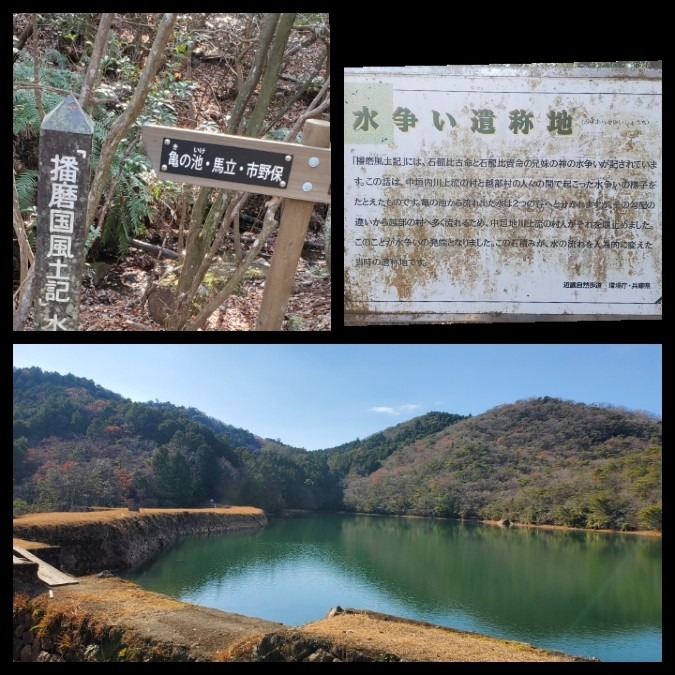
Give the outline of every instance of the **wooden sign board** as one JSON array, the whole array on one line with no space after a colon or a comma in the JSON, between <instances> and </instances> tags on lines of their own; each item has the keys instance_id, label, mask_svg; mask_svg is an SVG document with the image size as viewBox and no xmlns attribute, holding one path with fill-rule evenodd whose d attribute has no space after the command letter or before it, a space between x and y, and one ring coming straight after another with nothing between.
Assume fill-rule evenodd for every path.
<instances>
[{"instance_id":1,"label":"wooden sign board","mask_svg":"<svg viewBox=\"0 0 675 675\"><path fill-rule=\"evenodd\" d=\"M230 135L209 133L154 125L143 125L143 140L147 154L159 179L248 192L253 192L305 201L331 203L330 163L330 149Z\"/></svg>"}]
</instances>

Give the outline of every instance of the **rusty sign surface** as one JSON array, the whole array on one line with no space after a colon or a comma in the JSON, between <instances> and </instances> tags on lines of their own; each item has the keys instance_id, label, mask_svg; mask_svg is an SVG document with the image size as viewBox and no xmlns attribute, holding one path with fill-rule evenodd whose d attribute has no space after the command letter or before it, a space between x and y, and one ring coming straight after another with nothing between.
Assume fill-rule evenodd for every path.
<instances>
[{"instance_id":1,"label":"rusty sign surface","mask_svg":"<svg viewBox=\"0 0 675 675\"><path fill-rule=\"evenodd\" d=\"M661 116L661 71L632 71L612 69L524 69L471 67L352 69L345 70L344 122L345 144L345 324L429 321L578 320L582 318L660 318L662 289Z\"/></svg>"}]
</instances>

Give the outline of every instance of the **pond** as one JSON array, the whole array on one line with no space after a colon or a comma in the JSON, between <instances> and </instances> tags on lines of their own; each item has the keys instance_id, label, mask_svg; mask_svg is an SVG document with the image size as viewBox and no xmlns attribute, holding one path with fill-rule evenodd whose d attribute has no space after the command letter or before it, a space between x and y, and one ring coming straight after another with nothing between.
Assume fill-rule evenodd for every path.
<instances>
[{"instance_id":1,"label":"pond","mask_svg":"<svg viewBox=\"0 0 675 675\"><path fill-rule=\"evenodd\" d=\"M261 532L186 538L135 570L123 575L145 588L185 601L295 626L320 619L335 605L375 611L520 641L581 656L594 656L603 661L661 661L661 611L662 547L661 538L637 535L522 528L503 528L483 524L424 519L346 515L315 515L274 521Z\"/></svg>"}]
</instances>

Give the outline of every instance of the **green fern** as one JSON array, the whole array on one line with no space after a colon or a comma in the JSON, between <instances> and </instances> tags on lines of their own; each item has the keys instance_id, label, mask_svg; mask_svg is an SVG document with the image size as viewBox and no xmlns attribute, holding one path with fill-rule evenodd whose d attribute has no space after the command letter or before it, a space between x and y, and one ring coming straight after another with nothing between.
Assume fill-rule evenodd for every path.
<instances>
[{"instance_id":1,"label":"green fern","mask_svg":"<svg viewBox=\"0 0 675 675\"><path fill-rule=\"evenodd\" d=\"M37 136L40 130L41 120L37 107L34 89L16 89L13 94L13 135L20 135ZM76 91L80 89L81 76L73 72L53 67L48 68L40 66L38 70L38 77L41 85L71 91ZM15 63L13 71L13 82L18 83L32 83L34 78L33 61L29 58L25 58ZM50 112L63 101L64 95L43 89L42 94L42 103L45 114Z\"/></svg>"},{"instance_id":2,"label":"green fern","mask_svg":"<svg viewBox=\"0 0 675 675\"><path fill-rule=\"evenodd\" d=\"M45 60L54 63L54 65L58 66L64 69L68 68L69 62L68 58L64 54L60 52L55 49L48 49L45 53Z\"/></svg>"},{"instance_id":3,"label":"green fern","mask_svg":"<svg viewBox=\"0 0 675 675\"><path fill-rule=\"evenodd\" d=\"M152 213L152 195L146 180L151 167L147 157L134 149L121 164L119 156L125 149L115 156L111 169L111 175L119 177L104 225L102 243L107 246L115 245L120 256L125 255L128 248L128 238L145 234L146 223L150 220Z\"/></svg>"},{"instance_id":4,"label":"green fern","mask_svg":"<svg viewBox=\"0 0 675 675\"><path fill-rule=\"evenodd\" d=\"M23 170L15 178L16 188L21 211L25 211L35 204L37 189L37 179L38 173L34 170Z\"/></svg>"},{"instance_id":5,"label":"green fern","mask_svg":"<svg viewBox=\"0 0 675 675\"><path fill-rule=\"evenodd\" d=\"M167 99L172 95L182 98L190 93L186 87L174 91L173 84L163 86L157 82L137 122L117 148L111 167L111 180L117 181L101 232L94 228L88 235L86 247L87 252L100 235L102 245L116 249L121 257L127 252L129 237L145 234L146 223L152 218L155 203L171 202L181 193L174 185L158 190L150 185L151 169L150 162L143 152L135 149L125 157L129 142L139 133L140 125L144 122L175 124L176 111ZM67 69L68 60L57 51L48 50L39 69L39 81L43 85L77 93L81 86L81 76ZM41 120L37 107L33 89L15 89L13 96L13 132L15 136L35 137L39 135ZM104 105L96 105L93 110L94 132L92 140L91 165L92 173L97 169L102 146L109 134L111 127L124 109L121 105L110 111ZM23 172L17 178L17 191L21 190L20 201L23 210L35 205L35 172ZM14 64L13 77L15 83L32 83L34 78L32 57L25 55ZM46 114L63 101L64 95L42 89L42 101Z\"/></svg>"}]
</instances>

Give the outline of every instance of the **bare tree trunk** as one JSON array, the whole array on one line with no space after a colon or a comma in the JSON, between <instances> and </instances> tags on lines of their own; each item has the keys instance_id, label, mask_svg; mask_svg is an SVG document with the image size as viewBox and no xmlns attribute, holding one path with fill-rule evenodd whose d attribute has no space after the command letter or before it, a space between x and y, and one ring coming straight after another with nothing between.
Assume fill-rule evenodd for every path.
<instances>
[{"instance_id":1,"label":"bare tree trunk","mask_svg":"<svg viewBox=\"0 0 675 675\"><path fill-rule=\"evenodd\" d=\"M265 61L280 15L278 14L267 14L265 18L258 43L256 49L256 58L254 64L245 81L243 86L240 90L231 112L231 117L227 132L231 134L236 134L241 119L246 105L251 95L260 79Z\"/></svg>"},{"instance_id":2,"label":"bare tree trunk","mask_svg":"<svg viewBox=\"0 0 675 675\"><path fill-rule=\"evenodd\" d=\"M31 267L24 282L17 292L18 298L16 310L14 314L13 330L18 331L23 331L25 323L27 319L32 305L33 285L35 266Z\"/></svg>"},{"instance_id":3,"label":"bare tree trunk","mask_svg":"<svg viewBox=\"0 0 675 675\"><path fill-rule=\"evenodd\" d=\"M230 295L254 260L277 224L275 214L280 202L280 198L274 198L268 203L268 207L261 232L244 259L237 267L226 283L223 289L212 298L187 327L188 330L196 330L204 325L213 312L221 306Z\"/></svg>"},{"instance_id":4,"label":"bare tree trunk","mask_svg":"<svg viewBox=\"0 0 675 675\"><path fill-rule=\"evenodd\" d=\"M197 209L193 210L186 248L185 261L179 278L174 311L168 325L169 330L182 330L188 321L191 302L223 239L231 217L235 209L231 203L232 191L220 190L217 194L205 220L197 216ZM256 59L238 95L232 110L228 128L229 133L235 134L240 125L246 104L263 75L265 63L270 63L267 57L274 39L275 31L281 15L277 14L266 14L256 49ZM201 188L197 200L199 204L203 194L210 195L211 188ZM247 125L246 135L254 135L259 131L251 125ZM257 101L256 110L261 107L264 100L262 92ZM220 223L220 227L217 236L216 231Z\"/></svg>"},{"instance_id":5,"label":"bare tree trunk","mask_svg":"<svg viewBox=\"0 0 675 675\"><path fill-rule=\"evenodd\" d=\"M324 237L325 251L326 262L328 270L330 277L331 271L331 209L329 204L329 206L323 230Z\"/></svg>"},{"instance_id":6,"label":"bare tree trunk","mask_svg":"<svg viewBox=\"0 0 675 675\"><path fill-rule=\"evenodd\" d=\"M18 59L21 50L33 31L33 23L29 21L19 37L15 47L18 50L14 53L13 62L14 62Z\"/></svg>"},{"instance_id":7,"label":"bare tree trunk","mask_svg":"<svg viewBox=\"0 0 675 675\"><path fill-rule=\"evenodd\" d=\"M255 108L247 120L245 136L256 136L261 128L272 97L278 85L279 76L283 63L283 57L285 49L296 14L292 13L283 13L280 17L273 41L270 48L265 71Z\"/></svg>"},{"instance_id":8,"label":"bare tree trunk","mask_svg":"<svg viewBox=\"0 0 675 675\"><path fill-rule=\"evenodd\" d=\"M15 182L13 177L13 227L19 245L20 255L20 285L16 294L17 298L13 321L13 330L22 331L32 304L32 292L34 272L34 256L25 232L25 224L21 212Z\"/></svg>"},{"instance_id":9,"label":"bare tree trunk","mask_svg":"<svg viewBox=\"0 0 675 675\"><path fill-rule=\"evenodd\" d=\"M101 17L96 36L93 50L81 90L79 100L80 107L90 115L93 106L91 100L93 91L97 85L100 78L102 66L102 57L114 16L114 13L104 13Z\"/></svg>"},{"instance_id":10,"label":"bare tree trunk","mask_svg":"<svg viewBox=\"0 0 675 675\"><path fill-rule=\"evenodd\" d=\"M32 13L33 37L34 35L33 44L34 81L35 85L39 85L39 65L38 44L37 13ZM43 120L45 116L40 89L36 86L34 90L36 102L36 106L41 120Z\"/></svg>"},{"instance_id":11,"label":"bare tree trunk","mask_svg":"<svg viewBox=\"0 0 675 675\"><path fill-rule=\"evenodd\" d=\"M13 225L15 234L19 245L20 253L20 283L24 284L28 270L28 265L33 263L34 255L29 244L25 230L25 224L21 214L18 196L16 189L15 176L13 173Z\"/></svg>"},{"instance_id":12,"label":"bare tree trunk","mask_svg":"<svg viewBox=\"0 0 675 675\"><path fill-rule=\"evenodd\" d=\"M88 200L87 219L87 229L93 223L97 207L104 189L105 184L109 178L110 168L118 145L141 111L151 85L163 59L166 46L170 38L177 17L176 13L166 13L162 19L149 54L134 93L126 109L113 125L101 149L99 161L91 186Z\"/></svg>"}]
</instances>

